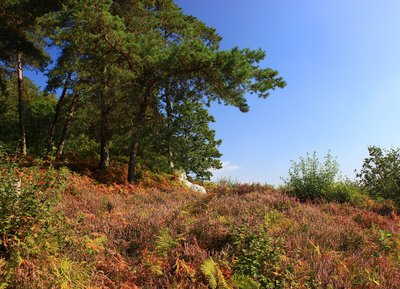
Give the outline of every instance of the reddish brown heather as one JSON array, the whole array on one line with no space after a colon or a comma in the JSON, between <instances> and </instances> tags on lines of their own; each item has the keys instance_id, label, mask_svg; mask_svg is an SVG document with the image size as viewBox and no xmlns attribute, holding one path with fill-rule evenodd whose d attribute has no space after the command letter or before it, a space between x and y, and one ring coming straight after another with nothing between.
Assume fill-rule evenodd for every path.
<instances>
[{"instance_id":1,"label":"reddish brown heather","mask_svg":"<svg viewBox=\"0 0 400 289\"><path fill-rule=\"evenodd\" d=\"M286 252L281 263L291 268L294 279L290 288L400 288L400 229L398 216L393 213L388 216L379 215L371 208L356 208L347 204L325 203L302 203L270 187L257 185L240 185L228 187L213 187L208 195L200 195L181 188L169 180L160 178L157 187L147 187L155 184L147 180L146 186L108 185L98 184L88 176L73 175L57 209L65 214L74 226L78 235L104 236L108 239L102 251L94 257L95 267L93 288L208 288L207 283L200 270L201 265L209 256L220 262L222 272L227 279L233 274L229 253L231 232L242 224L254 229L263 224L268 227L271 236L284 238ZM161 252L156 245L161 232L166 229L172 242L166 252ZM384 232L390 233L391 237L381 239Z\"/></svg>"}]
</instances>

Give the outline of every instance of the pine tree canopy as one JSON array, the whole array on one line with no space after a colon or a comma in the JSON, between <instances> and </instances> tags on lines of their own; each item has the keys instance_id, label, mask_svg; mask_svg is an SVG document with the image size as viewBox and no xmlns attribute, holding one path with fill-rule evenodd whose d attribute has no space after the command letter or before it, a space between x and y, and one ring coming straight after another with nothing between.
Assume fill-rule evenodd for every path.
<instances>
[{"instance_id":1,"label":"pine tree canopy","mask_svg":"<svg viewBox=\"0 0 400 289\"><path fill-rule=\"evenodd\" d=\"M110 159L129 162L129 182L135 181L141 169L161 171L183 170L197 178L206 179L211 176L210 169L221 167L219 147L221 142L209 125L214 121L207 108L215 102L237 107L242 112L248 112L247 96L254 94L261 98L267 98L271 90L285 87L285 82L274 69L262 67L261 62L266 56L264 51L238 47L228 50L220 49L221 36L213 28L191 15L187 15L171 0L105 0L29 1L5 0L0 5L0 84L11 77L5 73L13 68L17 52L22 52L24 65L43 69L49 60L46 45L57 47L61 50L52 67L45 70L48 78L46 93L60 94L52 109L52 120L42 125L43 139L35 145L47 143L47 153L51 154L55 147L58 159L71 157L88 158L98 158L100 169L107 170L110 164ZM30 151L44 151L44 148L27 146Z\"/></svg>"}]
</instances>

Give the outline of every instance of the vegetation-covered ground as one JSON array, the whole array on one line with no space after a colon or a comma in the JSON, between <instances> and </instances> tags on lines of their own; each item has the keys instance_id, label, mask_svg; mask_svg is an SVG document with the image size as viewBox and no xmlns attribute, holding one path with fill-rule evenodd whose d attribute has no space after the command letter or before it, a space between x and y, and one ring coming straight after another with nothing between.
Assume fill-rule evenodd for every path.
<instances>
[{"instance_id":1,"label":"vegetation-covered ground","mask_svg":"<svg viewBox=\"0 0 400 289\"><path fill-rule=\"evenodd\" d=\"M389 288L400 288L400 226L398 214L370 199L358 207L347 204L320 202L300 202L281 191L265 185L228 183L209 185L207 195L190 192L180 186L173 176L149 174L136 186L117 183L118 174L103 176L102 183L95 179L98 175L94 172L77 173L65 168L52 169L39 163L25 162L26 167L16 166L12 162L1 165L0 199L1 204L0 288Z\"/></svg>"}]
</instances>

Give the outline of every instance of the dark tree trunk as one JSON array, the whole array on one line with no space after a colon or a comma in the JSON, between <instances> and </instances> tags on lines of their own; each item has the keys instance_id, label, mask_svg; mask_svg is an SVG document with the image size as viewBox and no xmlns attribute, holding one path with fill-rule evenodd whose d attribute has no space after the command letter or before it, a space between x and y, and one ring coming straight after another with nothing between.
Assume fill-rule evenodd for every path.
<instances>
[{"instance_id":1,"label":"dark tree trunk","mask_svg":"<svg viewBox=\"0 0 400 289\"><path fill-rule=\"evenodd\" d=\"M66 120L60 139L59 144L57 148L56 156L57 160L59 160L63 153L64 148L66 140L68 135L73 121L73 117L76 109L79 92L75 92L74 96L73 96L71 104L68 111Z\"/></svg>"},{"instance_id":2,"label":"dark tree trunk","mask_svg":"<svg viewBox=\"0 0 400 289\"><path fill-rule=\"evenodd\" d=\"M106 81L103 92L101 96L101 103L100 136L100 159L99 166L101 170L105 171L109 168L110 160L110 154L109 150L110 144L109 119L109 107L107 106L108 88L107 81ZM106 75L106 69L104 73Z\"/></svg>"},{"instance_id":3,"label":"dark tree trunk","mask_svg":"<svg viewBox=\"0 0 400 289\"><path fill-rule=\"evenodd\" d=\"M109 152L110 143L108 139L104 136L102 136L101 139L100 158L100 163L99 165L101 170L105 171L109 168L110 162L110 150Z\"/></svg>"},{"instance_id":4,"label":"dark tree trunk","mask_svg":"<svg viewBox=\"0 0 400 289\"><path fill-rule=\"evenodd\" d=\"M69 84L71 80L72 73L70 71L67 76L67 78L64 84L62 92L56 106L55 112L52 124L49 131L49 135L47 143L47 154L52 154L52 152L54 144L54 138L58 121L61 110L67 91L69 87Z\"/></svg>"},{"instance_id":5,"label":"dark tree trunk","mask_svg":"<svg viewBox=\"0 0 400 289\"><path fill-rule=\"evenodd\" d=\"M147 109L150 103L150 99L152 91L152 85L148 85L145 92L145 97L143 102L141 105L140 110L136 119L137 126L136 130L133 134L132 141L130 156L128 167L128 182L132 184L136 183L137 167L137 157L139 145L139 139L146 121L146 115Z\"/></svg>"},{"instance_id":6,"label":"dark tree trunk","mask_svg":"<svg viewBox=\"0 0 400 289\"><path fill-rule=\"evenodd\" d=\"M139 144L137 140L134 140L132 143L130 157L128 167L128 181L130 184L134 184L136 182L137 168L137 156Z\"/></svg>"},{"instance_id":7,"label":"dark tree trunk","mask_svg":"<svg viewBox=\"0 0 400 289\"><path fill-rule=\"evenodd\" d=\"M22 64L22 54L20 49L18 49L17 56L17 61L18 83L18 107L19 119L20 141L20 146L21 144L20 151L22 156L26 156L26 134L24 120L24 94L23 85Z\"/></svg>"},{"instance_id":8,"label":"dark tree trunk","mask_svg":"<svg viewBox=\"0 0 400 289\"><path fill-rule=\"evenodd\" d=\"M172 106L170 98L170 96L167 91L166 98L166 107L167 119L168 139L168 156L171 170L172 169L174 169L173 155L172 142L172 135L171 131L172 123Z\"/></svg>"}]
</instances>

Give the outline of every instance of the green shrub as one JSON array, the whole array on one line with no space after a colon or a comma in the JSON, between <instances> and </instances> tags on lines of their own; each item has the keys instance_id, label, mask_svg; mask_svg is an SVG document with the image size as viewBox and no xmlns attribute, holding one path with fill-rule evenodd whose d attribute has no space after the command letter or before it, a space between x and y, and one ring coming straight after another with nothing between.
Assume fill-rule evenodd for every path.
<instances>
[{"instance_id":1,"label":"green shrub","mask_svg":"<svg viewBox=\"0 0 400 289\"><path fill-rule=\"evenodd\" d=\"M231 254L233 258L234 268L235 274L239 274L243 276L247 276L252 278L261 285L260 288L286 288L291 279L291 273L289 269L282 261L285 254L284 243L282 239L278 238L274 238L269 235L267 229L263 227L259 228L256 232L252 232L248 227L244 226L236 229L232 234L233 244Z\"/></svg>"},{"instance_id":2,"label":"green shrub","mask_svg":"<svg viewBox=\"0 0 400 289\"><path fill-rule=\"evenodd\" d=\"M344 179L336 182L332 184L331 188L328 189L325 196L326 200L330 201L334 201L340 203L349 203L356 206L363 206L366 202L366 197L361 191L361 189L358 184L348 179Z\"/></svg>"},{"instance_id":3,"label":"green shrub","mask_svg":"<svg viewBox=\"0 0 400 289\"><path fill-rule=\"evenodd\" d=\"M375 199L383 198L384 199L391 200L400 206L400 149L394 149L392 148L387 150L372 146L368 148L369 153L369 157L364 159L363 165L361 170L357 175L360 181L360 183L365 189L368 194Z\"/></svg>"},{"instance_id":4,"label":"green shrub","mask_svg":"<svg viewBox=\"0 0 400 289\"><path fill-rule=\"evenodd\" d=\"M25 168L19 167L4 153L0 158L0 288L49 288L55 285L61 288L87 288L92 272L91 265L87 261L86 251L89 252L88 245L83 243L83 239L76 235L71 228L71 222L64 216L55 213L55 207L66 185L68 171L64 169L58 170L50 169L43 171L37 167ZM78 257L70 255L79 252ZM27 269L27 263L33 269ZM85 258L84 262L79 258Z\"/></svg>"},{"instance_id":5,"label":"green shrub","mask_svg":"<svg viewBox=\"0 0 400 289\"><path fill-rule=\"evenodd\" d=\"M38 254L39 250L39 241L45 239L44 236L55 217L52 213L53 207L58 199L58 195L59 185L56 183L62 183L61 179L57 179L52 170L45 176L41 175L39 171L35 169L30 169L20 173L12 163L7 163L0 166L0 234L1 238L0 242L0 257L3 257L7 262L8 273L4 277L3 282L8 282L13 274L13 268L19 266L25 256Z\"/></svg>"},{"instance_id":6,"label":"green shrub","mask_svg":"<svg viewBox=\"0 0 400 289\"><path fill-rule=\"evenodd\" d=\"M301 200L311 200L319 198L324 198L334 185L335 181L335 178L339 171L339 167L337 161L328 153L325 157L324 162L320 162L315 151L311 156L308 152L306 157L300 157L299 163L292 161L292 165L289 171L289 177L285 181L286 188L290 194L295 196Z\"/></svg>"},{"instance_id":7,"label":"green shrub","mask_svg":"<svg viewBox=\"0 0 400 289\"><path fill-rule=\"evenodd\" d=\"M65 152L70 154L80 159L86 159L90 158L97 157L97 156L96 152L99 151L99 145L96 141L92 139L87 135L83 133L78 135L75 138L71 139L66 143Z\"/></svg>"}]
</instances>

